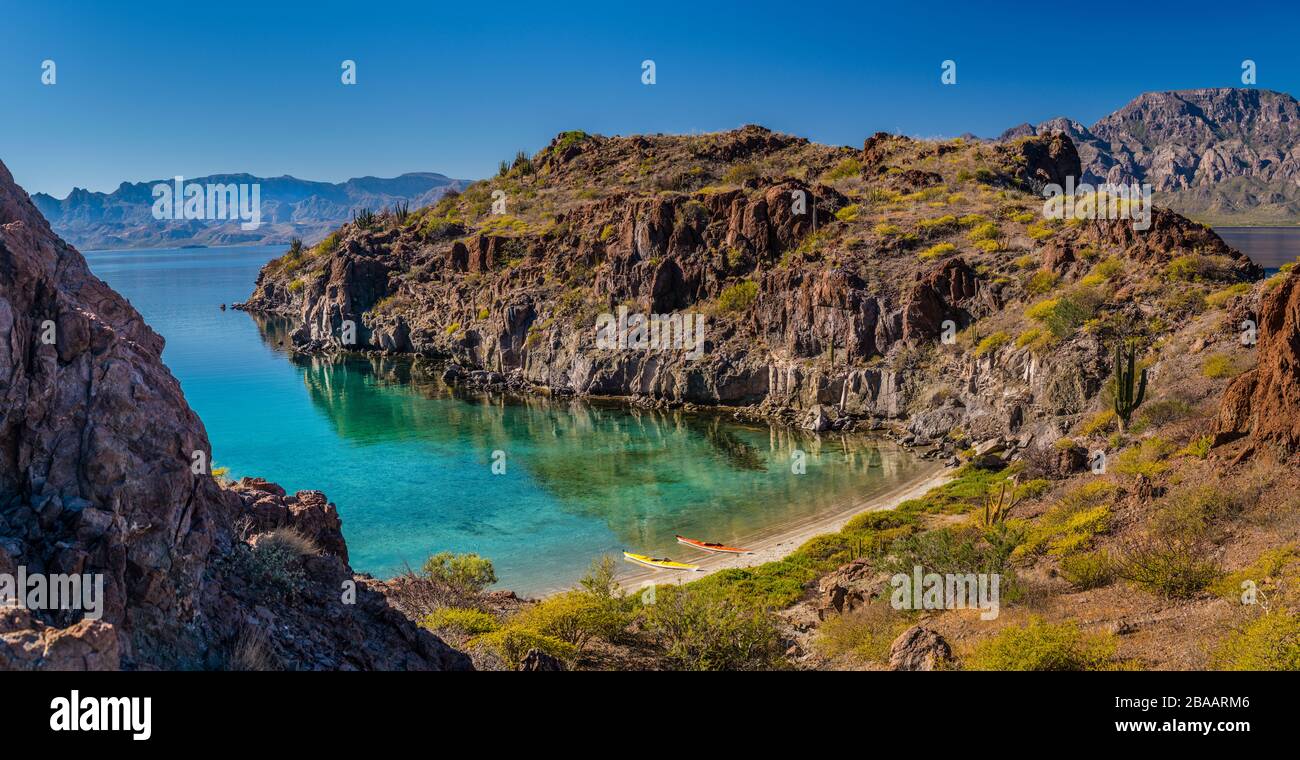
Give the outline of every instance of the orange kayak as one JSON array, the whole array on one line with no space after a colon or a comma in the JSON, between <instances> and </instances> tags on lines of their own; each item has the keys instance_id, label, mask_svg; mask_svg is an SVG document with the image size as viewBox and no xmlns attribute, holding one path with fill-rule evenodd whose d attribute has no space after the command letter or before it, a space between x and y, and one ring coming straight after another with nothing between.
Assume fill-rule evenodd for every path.
<instances>
[{"instance_id":1,"label":"orange kayak","mask_svg":"<svg viewBox=\"0 0 1300 760\"><path fill-rule=\"evenodd\" d=\"M689 538L678 535L676 539L679 543L707 551L712 552L740 554L749 553L751 550L740 548L727 546L719 543L707 542Z\"/></svg>"}]
</instances>

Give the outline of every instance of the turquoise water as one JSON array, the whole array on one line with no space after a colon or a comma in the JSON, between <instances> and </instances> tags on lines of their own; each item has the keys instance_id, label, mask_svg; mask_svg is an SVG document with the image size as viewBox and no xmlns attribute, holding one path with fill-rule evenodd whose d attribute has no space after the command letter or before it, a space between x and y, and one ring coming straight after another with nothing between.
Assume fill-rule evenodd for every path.
<instances>
[{"instance_id":1,"label":"turquoise water","mask_svg":"<svg viewBox=\"0 0 1300 760\"><path fill-rule=\"evenodd\" d=\"M163 357L208 429L216 465L230 468L232 476L262 476L292 490L319 489L338 505L354 569L388 577L438 551L475 552L494 560L502 587L534 594L572 585L596 556L628 550L688 561L699 554L674 542L676 533L739 545L790 522L810 519L871 497L925 472L928 467L886 443L854 437L806 435L767 426L737 424L717 417L631 409L576 401L456 395L430 371L404 360L356 358L345 361L293 356L279 344L284 326L218 307L248 297L260 266L281 251L279 246L86 253L93 271L126 296L167 342ZM789 465L794 448L807 452L807 474L794 475ZM492 474L493 451L504 452L505 474Z\"/></svg>"}]
</instances>

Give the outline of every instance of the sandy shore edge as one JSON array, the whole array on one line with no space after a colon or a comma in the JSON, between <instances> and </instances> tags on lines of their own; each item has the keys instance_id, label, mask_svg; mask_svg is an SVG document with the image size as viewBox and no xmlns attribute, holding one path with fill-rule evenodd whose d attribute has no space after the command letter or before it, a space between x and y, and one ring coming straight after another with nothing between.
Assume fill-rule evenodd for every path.
<instances>
[{"instance_id":1,"label":"sandy shore edge","mask_svg":"<svg viewBox=\"0 0 1300 760\"><path fill-rule=\"evenodd\" d=\"M617 580L630 593L652 584L676 584L689 582L724 569L752 567L785 558L810 539L818 535L837 532L852 518L865 512L889 510L910 499L919 498L932 489L942 485L954 477L954 470L936 464L935 469L918 478L854 504L846 509L840 509L816 518L776 527L771 535L759 537L746 545L752 552L744 555L712 554L684 546L672 559L698 565L700 571L671 571L638 568L618 575Z\"/></svg>"}]
</instances>

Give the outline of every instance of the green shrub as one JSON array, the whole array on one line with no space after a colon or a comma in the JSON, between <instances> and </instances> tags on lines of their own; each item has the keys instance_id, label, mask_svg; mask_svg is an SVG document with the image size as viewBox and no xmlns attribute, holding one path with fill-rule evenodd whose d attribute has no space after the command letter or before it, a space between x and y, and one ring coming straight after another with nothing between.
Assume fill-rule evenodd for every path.
<instances>
[{"instance_id":1,"label":"green shrub","mask_svg":"<svg viewBox=\"0 0 1300 760\"><path fill-rule=\"evenodd\" d=\"M966 668L974 670L1013 671L1079 671L1108 669L1113 666L1116 647L1112 635L1085 635L1074 623L1050 624L1036 618L1024 626L1007 628L994 637L981 642L963 663Z\"/></svg>"},{"instance_id":2,"label":"green shrub","mask_svg":"<svg viewBox=\"0 0 1300 760\"><path fill-rule=\"evenodd\" d=\"M1183 536L1194 539L1205 535L1212 525L1240 512L1243 504L1232 494L1214 485L1194 485L1180 489L1161 501L1154 517L1154 527L1163 534Z\"/></svg>"},{"instance_id":3,"label":"green shrub","mask_svg":"<svg viewBox=\"0 0 1300 760\"><path fill-rule=\"evenodd\" d=\"M1049 270L1040 270L1033 275L1029 280L1026 286L1027 291L1033 295L1041 295L1050 292L1057 286L1060 278L1056 273Z\"/></svg>"},{"instance_id":4,"label":"green shrub","mask_svg":"<svg viewBox=\"0 0 1300 760\"><path fill-rule=\"evenodd\" d=\"M422 569L427 577L440 581L454 590L464 594L476 594L497 581L493 565L491 561L475 553L455 554L448 552L442 552L429 557L425 562Z\"/></svg>"},{"instance_id":5,"label":"green shrub","mask_svg":"<svg viewBox=\"0 0 1300 760\"><path fill-rule=\"evenodd\" d=\"M1159 437L1152 437L1143 440L1139 445L1128 448L1115 457L1113 468L1119 474L1136 477L1142 475L1151 478L1157 477L1169 468L1165 460L1176 450L1171 442Z\"/></svg>"},{"instance_id":6,"label":"green shrub","mask_svg":"<svg viewBox=\"0 0 1300 760\"><path fill-rule=\"evenodd\" d=\"M887 223L878 223L873 228L874 233L883 237L897 236L902 234L902 230L898 225Z\"/></svg>"},{"instance_id":7,"label":"green shrub","mask_svg":"<svg viewBox=\"0 0 1300 760\"><path fill-rule=\"evenodd\" d=\"M1253 286L1249 283L1238 283L1207 296L1205 300L1207 305L1213 308L1219 308L1225 305L1232 298L1250 293Z\"/></svg>"},{"instance_id":8,"label":"green shrub","mask_svg":"<svg viewBox=\"0 0 1300 760\"><path fill-rule=\"evenodd\" d=\"M746 181L760 177L761 173L757 166L751 163L738 163L728 168L722 177L722 181L727 184L743 185Z\"/></svg>"},{"instance_id":9,"label":"green shrub","mask_svg":"<svg viewBox=\"0 0 1300 760\"><path fill-rule=\"evenodd\" d=\"M492 615L477 609L449 607L443 607L435 610L424 617L420 622L421 626L435 632L448 632L465 636L476 636L497 630L500 626L496 618Z\"/></svg>"},{"instance_id":10,"label":"green shrub","mask_svg":"<svg viewBox=\"0 0 1300 760\"><path fill-rule=\"evenodd\" d=\"M655 603L645 607L645 630L660 642L672 667L683 670L760 670L781 668L784 664L784 649L772 615L767 610L738 605L717 589L695 583L684 586L659 586Z\"/></svg>"},{"instance_id":11,"label":"green shrub","mask_svg":"<svg viewBox=\"0 0 1300 760\"><path fill-rule=\"evenodd\" d=\"M825 175L825 179L829 181L833 181L855 177L861 175L863 168L861 162L854 158L845 158L834 167Z\"/></svg>"},{"instance_id":12,"label":"green shrub","mask_svg":"<svg viewBox=\"0 0 1300 760\"><path fill-rule=\"evenodd\" d=\"M1266 613L1225 638L1216 649L1211 659L1212 667L1221 670L1248 671L1300 671L1300 618L1279 609Z\"/></svg>"},{"instance_id":13,"label":"green shrub","mask_svg":"<svg viewBox=\"0 0 1300 760\"><path fill-rule=\"evenodd\" d=\"M557 639L515 627L507 626L491 632L480 635L471 640L470 646L487 650L509 665L517 665L531 649L535 649L567 663L572 663L577 658L577 651L571 644Z\"/></svg>"},{"instance_id":14,"label":"green shrub","mask_svg":"<svg viewBox=\"0 0 1300 760\"><path fill-rule=\"evenodd\" d=\"M1102 549L1090 552L1073 554L1062 558L1060 562L1060 572L1063 578L1080 590L1085 590L1102 587L1110 583L1114 576L1113 564L1108 553Z\"/></svg>"},{"instance_id":15,"label":"green shrub","mask_svg":"<svg viewBox=\"0 0 1300 760\"><path fill-rule=\"evenodd\" d=\"M718 298L718 309L724 313L733 313L743 311L756 299L758 291L757 283L751 280L747 280L723 289Z\"/></svg>"},{"instance_id":16,"label":"green shrub","mask_svg":"<svg viewBox=\"0 0 1300 760\"><path fill-rule=\"evenodd\" d=\"M1116 575L1135 584L1151 593L1168 598L1190 598L1200 593L1220 576L1219 566L1208 554L1203 544L1196 540L1183 537L1154 535L1133 544L1116 560Z\"/></svg>"},{"instance_id":17,"label":"green shrub","mask_svg":"<svg viewBox=\"0 0 1300 760\"><path fill-rule=\"evenodd\" d=\"M1208 457L1213 445L1214 437L1207 434L1193 439L1179 453L1182 455L1204 460Z\"/></svg>"},{"instance_id":18,"label":"green shrub","mask_svg":"<svg viewBox=\"0 0 1300 760\"><path fill-rule=\"evenodd\" d=\"M835 212L835 216L838 221L849 223L857 220L862 210L861 204L851 204L842 208Z\"/></svg>"},{"instance_id":19,"label":"green shrub","mask_svg":"<svg viewBox=\"0 0 1300 760\"><path fill-rule=\"evenodd\" d=\"M892 642L912 624L909 617L884 602L876 602L847 614L829 617L818 629L815 646L820 653L831 658L847 656L862 663L882 663L888 661Z\"/></svg>"},{"instance_id":20,"label":"green shrub","mask_svg":"<svg viewBox=\"0 0 1300 760\"><path fill-rule=\"evenodd\" d=\"M1000 230L996 223L992 222L984 222L973 228L967 235L970 240L975 241L993 240L999 236Z\"/></svg>"},{"instance_id":21,"label":"green shrub","mask_svg":"<svg viewBox=\"0 0 1300 760\"><path fill-rule=\"evenodd\" d=\"M1002 346L1010 342L1012 338L1006 332L998 331L982 339L976 348L974 352L976 356L983 356L988 353L995 351Z\"/></svg>"},{"instance_id":22,"label":"green shrub","mask_svg":"<svg viewBox=\"0 0 1300 760\"><path fill-rule=\"evenodd\" d=\"M939 243L924 250L918 254L920 259L925 260L930 260L956 251L956 246L951 243L945 242Z\"/></svg>"},{"instance_id":23,"label":"green shrub","mask_svg":"<svg viewBox=\"0 0 1300 760\"><path fill-rule=\"evenodd\" d=\"M1202 373L1205 377L1215 379L1229 377L1238 374L1242 371L1230 355L1223 354L1215 354L1206 358L1203 363Z\"/></svg>"},{"instance_id":24,"label":"green shrub","mask_svg":"<svg viewBox=\"0 0 1300 760\"><path fill-rule=\"evenodd\" d=\"M605 603L589 594L579 591L571 591L546 598L537 603L525 607L509 621L509 627L556 639L571 645L580 652L594 639L614 640L630 621L630 614L621 609L621 605Z\"/></svg>"}]
</instances>

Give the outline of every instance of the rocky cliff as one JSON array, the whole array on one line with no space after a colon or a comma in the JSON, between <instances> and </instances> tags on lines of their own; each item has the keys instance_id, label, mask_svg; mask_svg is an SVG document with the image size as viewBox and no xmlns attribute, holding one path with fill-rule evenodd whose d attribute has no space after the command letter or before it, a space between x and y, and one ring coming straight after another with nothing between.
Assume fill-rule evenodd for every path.
<instances>
[{"instance_id":1,"label":"rocky cliff","mask_svg":"<svg viewBox=\"0 0 1300 760\"><path fill-rule=\"evenodd\" d=\"M124 299L91 274L79 252L59 239L4 166L0 165L0 498L0 573L102 575L104 583L102 617L92 621L79 610L26 609L21 605L0 609L0 669L284 668L288 669L465 668L469 661L394 611L371 581L351 574L335 508L320 493L305 491L292 496L261 480L225 485L206 471L212 455L203 425L187 405L178 384L160 360L164 342Z\"/></svg>"},{"instance_id":2,"label":"rocky cliff","mask_svg":"<svg viewBox=\"0 0 1300 760\"><path fill-rule=\"evenodd\" d=\"M916 436L930 441L958 428L985 436L1028 436L1076 422L1105 383L1110 344L1118 337L1151 337L1184 306L1158 297L1154 282L1177 270L1168 292L1255 279L1260 270L1209 230L1159 208L1148 231L1136 230L1131 219L1059 220L1044 218L1040 188L1082 171L1072 141L1058 133L985 145L960 140L936 143L880 134L855 148L823 146L754 126L730 132L688 137L601 137L569 132L501 175L404 218L387 215L343 227L318 247L268 264L244 308L283 315L297 324L292 340L301 351L364 350L413 354L448 363L447 378L562 393L633 397L648 403L727 405L820 427L907 420ZM630 312L703 316L707 328L700 358L681 350L621 350L596 344L596 322L622 308Z\"/></svg>"},{"instance_id":3,"label":"rocky cliff","mask_svg":"<svg viewBox=\"0 0 1300 760\"><path fill-rule=\"evenodd\" d=\"M1221 223L1293 223L1300 211L1300 103L1286 93L1254 89L1214 88L1182 91L1145 93L1089 127L1066 118L1057 118L1035 126L1026 124L1007 131L1004 138L1064 131L1080 148L1084 182L1149 183L1160 203L1180 212Z\"/></svg>"}]
</instances>

